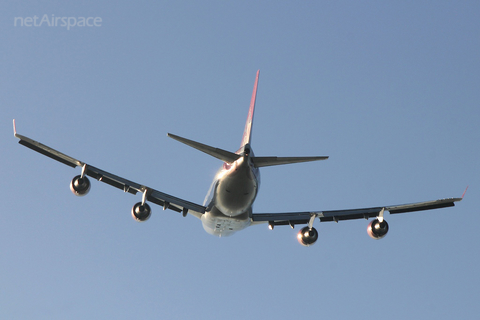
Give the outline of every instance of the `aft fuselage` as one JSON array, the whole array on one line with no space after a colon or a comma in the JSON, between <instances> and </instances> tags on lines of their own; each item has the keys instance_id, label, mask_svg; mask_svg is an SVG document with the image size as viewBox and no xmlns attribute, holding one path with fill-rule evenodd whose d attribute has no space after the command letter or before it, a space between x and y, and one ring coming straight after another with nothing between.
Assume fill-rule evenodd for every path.
<instances>
[{"instance_id":1,"label":"aft fuselage","mask_svg":"<svg viewBox=\"0 0 480 320\"><path fill-rule=\"evenodd\" d=\"M206 212L201 218L204 229L210 234L222 237L228 236L249 226L251 222L252 206L258 192L260 181L260 176L259 169L254 166L250 156L254 156L252 152L243 152L241 157L233 163L224 163L216 175L204 204L207 208Z\"/></svg>"}]
</instances>

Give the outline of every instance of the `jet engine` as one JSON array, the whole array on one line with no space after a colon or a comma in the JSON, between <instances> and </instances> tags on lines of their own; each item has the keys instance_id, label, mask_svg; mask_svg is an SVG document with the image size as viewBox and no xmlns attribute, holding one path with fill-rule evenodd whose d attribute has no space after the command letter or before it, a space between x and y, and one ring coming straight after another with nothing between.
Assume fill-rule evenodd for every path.
<instances>
[{"instance_id":1,"label":"jet engine","mask_svg":"<svg viewBox=\"0 0 480 320\"><path fill-rule=\"evenodd\" d=\"M312 227L311 229L307 226L300 230L297 236L298 242L304 246L308 246L312 245L317 241L318 237L318 233L316 229Z\"/></svg>"},{"instance_id":2,"label":"jet engine","mask_svg":"<svg viewBox=\"0 0 480 320\"><path fill-rule=\"evenodd\" d=\"M76 175L72 180L70 184L70 188L73 194L77 196L82 196L86 195L89 191L91 186L89 179L85 176L83 177L80 175Z\"/></svg>"},{"instance_id":3,"label":"jet engine","mask_svg":"<svg viewBox=\"0 0 480 320\"><path fill-rule=\"evenodd\" d=\"M150 206L146 203L138 202L132 208L132 216L136 221L141 222L148 220L151 214L151 210Z\"/></svg>"},{"instance_id":4,"label":"jet engine","mask_svg":"<svg viewBox=\"0 0 480 320\"><path fill-rule=\"evenodd\" d=\"M381 223L379 219L373 219L369 224L367 230L368 235L372 238L375 239L380 239L384 237L387 233L389 229L388 223L384 220Z\"/></svg>"}]
</instances>

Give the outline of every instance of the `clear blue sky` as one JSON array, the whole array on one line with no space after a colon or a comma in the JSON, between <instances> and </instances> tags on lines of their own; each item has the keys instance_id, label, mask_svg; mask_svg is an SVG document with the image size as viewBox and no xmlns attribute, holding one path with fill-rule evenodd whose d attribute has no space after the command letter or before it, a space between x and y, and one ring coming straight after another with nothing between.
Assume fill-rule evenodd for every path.
<instances>
[{"instance_id":1,"label":"clear blue sky","mask_svg":"<svg viewBox=\"0 0 480 320\"><path fill-rule=\"evenodd\" d=\"M3 1L0 5L0 164L2 209L0 223L0 319L292 319L311 316L321 319L369 319L380 316L392 319L476 319L480 313L479 234L480 82L480 4L476 1L341 1L269 2L264 1L78 2ZM139 198L94 181L89 196L74 198L68 187L71 178L79 172L17 144L12 132L12 118L16 118L19 132L100 168L191 201L201 203L221 162L166 137L167 131L234 152L239 146L257 69L261 69L252 145L257 155L330 155L327 161L262 169L262 184L254 208L255 212L274 212L341 209L398 204L458 196L470 185L465 199L454 208L389 216L390 233L378 242L367 237L365 220L316 224L320 234L317 244L305 249L296 242L297 229L254 226L227 238L218 239L205 233L199 220L154 207L154 216L146 223L134 223L129 210ZM15 18L42 17L101 17L100 27L86 27L39 26L14 26Z\"/></svg>"}]
</instances>

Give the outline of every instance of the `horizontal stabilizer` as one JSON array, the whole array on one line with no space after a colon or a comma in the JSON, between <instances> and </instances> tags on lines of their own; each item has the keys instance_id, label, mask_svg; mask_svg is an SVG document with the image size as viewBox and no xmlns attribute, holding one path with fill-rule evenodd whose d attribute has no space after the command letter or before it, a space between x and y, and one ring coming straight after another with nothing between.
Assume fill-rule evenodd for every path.
<instances>
[{"instance_id":1,"label":"horizontal stabilizer","mask_svg":"<svg viewBox=\"0 0 480 320\"><path fill-rule=\"evenodd\" d=\"M168 133L168 137L172 138L187 145L203 152L221 160L228 163L232 163L242 156L222 149L212 147L195 141L184 138Z\"/></svg>"},{"instance_id":2,"label":"horizontal stabilizer","mask_svg":"<svg viewBox=\"0 0 480 320\"><path fill-rule=\"evenodd\" d=\"M272 156L274 157L253 157L253 162L256 167L262 167L279 165L295 163L308 162L312 161L325 160L329 158L328 156L324 156L302 157L278 157Z\"/></svg>"}]
</instances>

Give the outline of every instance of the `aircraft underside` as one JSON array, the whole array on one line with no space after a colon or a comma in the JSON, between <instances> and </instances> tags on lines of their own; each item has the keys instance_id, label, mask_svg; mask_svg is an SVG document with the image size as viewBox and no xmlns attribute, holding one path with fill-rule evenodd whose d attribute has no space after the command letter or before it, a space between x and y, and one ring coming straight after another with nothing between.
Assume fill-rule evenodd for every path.
<instances>
[{"instance_id":1,"label":"aircraft underside","mask_svg":"<svg viewBox=\"0 0 480 320\"><path fill-rule=\"evenodd\" d=\"M201 217L202 224L205 231L210 234L215 236L224 237L229 236L251 225L251 209L241 214L234 217L230 217L225 215L219 211L216 207L212 207L212 211L206 211Z\"/></svg>"},{"instance_id":2,"label":"aircraft underside","mask_svg":"<svg viewBox=\"0 0 480 320\"><path fill-rule=\"evenodd\" d=\"M208 205L205 213L201 218L205 230L212 235L221 236L227 236L231 235L235 232L243 229L251 224L252 205L258 192L259 184L257 177L259 177L258 169L250 166L249 162L242 157L232 164L225 164L219 171L216 176L216 181L212 184L213 192L213 197Z\"/></svg>"},{"instance_id":3,"label":"aircraft underside","mask_svg":"<svg viewBox=\"0 0 480 320\"><path fill-rule=\"evenodd\" d=\"M258 184L250 166L241 158L234 163L229 170L221 169L220 178L216 183L213 202L217 209L227 216L235 216L240 215L250 209L256 197L258 189Z\"/></svg>"}]
</instances>

